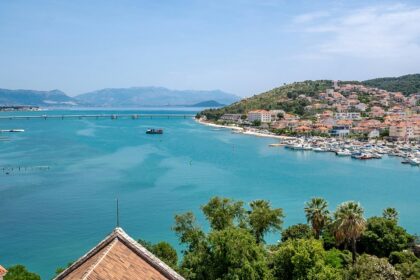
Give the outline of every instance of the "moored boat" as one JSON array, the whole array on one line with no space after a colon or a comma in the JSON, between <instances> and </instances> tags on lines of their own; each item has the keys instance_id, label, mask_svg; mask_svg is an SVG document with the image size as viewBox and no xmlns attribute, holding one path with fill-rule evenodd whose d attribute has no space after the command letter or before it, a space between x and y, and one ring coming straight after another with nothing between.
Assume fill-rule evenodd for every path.
<instances>
[{"instance_id":1,"label":"moored boat","mask_svg":"<svg viewBox=\"0 0 420 280\"><path fill-rule=\"evenodd\" d=\"M148 129L146 132L146 134L163 134L163 130L161 129Z\"/></svg>"}]
</instances>

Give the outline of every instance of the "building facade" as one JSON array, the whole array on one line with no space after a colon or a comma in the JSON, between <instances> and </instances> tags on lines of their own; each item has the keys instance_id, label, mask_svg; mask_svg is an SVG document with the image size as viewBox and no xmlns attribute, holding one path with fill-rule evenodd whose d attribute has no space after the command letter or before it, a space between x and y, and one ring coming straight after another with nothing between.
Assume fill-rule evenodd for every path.
<instances>
[{"instance_id":1,"label":"building facade","mask_svg":"<svg viewBox=\"0 0 420 280\"><path fill-rule=\"evenodd\" d=\"M257 121L259 121L263 123L267 123L271 122L271 114L269 111L263 110L256 110L248 112L248 113L247 117L250 122Z\"/></svg>"}]
</instances>

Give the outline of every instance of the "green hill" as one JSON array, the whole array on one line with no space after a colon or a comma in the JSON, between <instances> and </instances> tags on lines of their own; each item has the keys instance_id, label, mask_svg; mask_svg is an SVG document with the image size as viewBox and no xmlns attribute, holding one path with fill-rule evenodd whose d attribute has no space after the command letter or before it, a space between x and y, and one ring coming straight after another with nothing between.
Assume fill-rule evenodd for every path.
<instances>
[{"instance_id":1,"label":"green hill","mask_svg":"<svg viewBox=\"0 0 420 280\"><path fill-rule=\"evenodd\" d=\"M246 114L250 110L260 109L271 110L280 109L290 113L301 115L303 115L305 106L310 105L307 100L299 98L299 95L314 96L318 93L324 91L332 85L332 80L318 80L316 81L311 81L297 82L278 87L258 95L254 95L253 97L243 99L229 106L217 109L211 109L205 110L198 114L198 116L205 115L210 120L216 120L226 113Z\"/></svg>"},{"instance_id":2,"label":"green hill","mask_svg":"<svg viewBox=\"0 0 420 280\"><path fill-rule=\"evenodd\" d=\"M398 77L394 77L380 78L363 81L362 84L372 87L376 87L382 89L393 92L401 92L405 95L409 95L415 93L420 93L420 74L409 74L411 75L406 75Z\"/></svg>"}]
</instances>

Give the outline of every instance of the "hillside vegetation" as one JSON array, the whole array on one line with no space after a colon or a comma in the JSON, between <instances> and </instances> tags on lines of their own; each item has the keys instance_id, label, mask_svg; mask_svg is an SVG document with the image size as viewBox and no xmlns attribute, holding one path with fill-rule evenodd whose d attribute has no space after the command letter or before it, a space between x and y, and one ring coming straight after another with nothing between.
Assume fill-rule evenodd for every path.
<instances>
[{"instance_id":1,"label":"hillside vegetation","mask_svg":"<svg viewBox=\"0 0 420 280\"><path fill-rule=\"evenodd\" d=\"M284 111L301 115L304 113L304 107L308 105L308 101L304 99L298 99L299 95L303 95L312 97L332 86L332 80L319 80L315 81L311 81L297 82L279 87L249 98L246 98L231 105L222 108L205 110L198 115L205 115L208 119L212 120L220 118L223 114L228 113L246 114L249 111L258 109L273 110L280 109Z\"/></svg>"},{"instance_id":2,"label":"hillside vegetation","mask_svg":"<svg viewBox=\"0 0 420 280\"><path fill-rule=\"evenodd\" d=\"M393 92L401 92L405 95L409 95L415 93L420 93L420 74L412 74L410 75L406 75L398 77L379 78L363 81L362 84L372 87L376 87L382 89Z\"/></svg>"}]
</instances>

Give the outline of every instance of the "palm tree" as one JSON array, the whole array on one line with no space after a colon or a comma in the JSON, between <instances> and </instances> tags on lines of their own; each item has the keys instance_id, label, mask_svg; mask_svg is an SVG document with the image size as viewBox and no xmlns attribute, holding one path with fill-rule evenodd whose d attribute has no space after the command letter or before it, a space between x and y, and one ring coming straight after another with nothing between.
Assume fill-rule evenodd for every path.
<instances>
[{"instance_id":1,"label":"palm tree","mask_svg":"<svg viewBox=\"0 0 420 280\"><path fill-rule=\"evenodd\" d=\"M397 222L398 220L398 215L399 215L398 211L394 208L389 207L383 210L383 218L391 220Z\"/></svg>"},{"instance_id":2,"label":"palm tree","mask_svg":"<svg viewBox=\"0 0 420 280\"><path fill-rule=\"evenodd\" d=\"M329 219L329 215L328 204L326 200L322 198L317 197L310 199L310 201L305 203L305 207L304 209L308 223L311 223L313 231L314 231L316 239L319 239L320 233L327 223Z\"/></svg>"},{"instance_id":3,"label":"palm tree","mask_svg":"<svg viewBox=\"0 0 420 280\"><path fill-rule=\"evenodd\" d=\"M284 216L283 209L279 208L272 208L269 201L263 200L255 200L250 203L251 211L248 211L248 218L250 227L252 232L256 239L257 243L264 243L264 235L268 232L273 232L281 230L282 225Z\"/></svg>"},{"instance_id":4,"label":"palm tree","mask_svg":"<svg viewBox=\"0 0 420 280\"><path fill-rule=\"evenodd\" d=\"M340 244L344 242L351 244L353 264L356 259L356 244L357 240L361 235L364 231L366 226L366 221L363 216L364 211L360 204L356 202L352 201L347 201L338 206L336 211L334 214L335 221L334 222L334 233L336 242Z\"/></svg>"}]
</instances>

